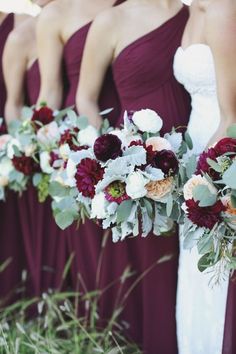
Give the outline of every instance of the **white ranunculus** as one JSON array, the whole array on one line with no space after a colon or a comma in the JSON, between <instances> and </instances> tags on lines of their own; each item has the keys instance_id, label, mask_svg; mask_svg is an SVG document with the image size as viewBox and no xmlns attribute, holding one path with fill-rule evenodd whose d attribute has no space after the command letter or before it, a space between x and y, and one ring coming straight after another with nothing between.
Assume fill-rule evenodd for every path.
<instances>
[{"instance_id":1,"label":"white ranunculus","mask_svg":"<svg viewBox=\"0 0 236 354\"><path fill-rule=\"evenodd\" d=\"M40 166L43 172L48 173L46 174L51 174L54 170L50 164L50 160L51 160L50 154L46 151L40 154Z\"/></svg>"},{"instance_id":2,"label":"white ranunculus","mask_svg":"<svg viewBox=\"0 0 236 354\"><path fill-rule=\"evenodd\" d=\"M19 141L17 139L13 138L8 142L7 149L7 156L11 159L12 159L15 153L14 152L14 146L20 150L21 150L21 145Z\"/></svg>"},{"instance_id":3,"label":"white ranunculus","mask_svg":"<svg viewBox=\"0 0 236 354\"><path fill-rule=\"evenodd\" d=\"M132 119L134 123L142 132L155 133L159 132L162 128L163 122L159 115L154 111L149 109L143 109L139 111L138 111L133 114Z\"/></svg>"},{"instance_id":4,"label":"white ranunculus","mask_svg":"<svg viewBox=\"0 0 236 354\"><path fill-rule=\"evenodd\" d=\"M91 209L91 214L90 218L104 219L105 218L109 215L108 214L106 211L107 199L106 201L105 195L103 192L99 192L101 193L96 194L92 200Z\"/></svg>"},{"instance_id":5,"label":"white ranunculus","mask_svg":"<svg viewBox=\"0 0 236 354\"><path fill-rule=\"evenodd\" d=\"M30 144L24 147L25 156L26 155L28 157L32 156L35 151L37 147L37 145L35 144Z\"/></svg>"},{"instance_id":6,"label":"white ranunculus","mask_svg":"<svg viewBox=\"0 0 236 354\"><path fill-rule=\"evenodd\" d=\"M75 162L71 159L69 159L67 163L66 170L67 177L70 178L68 179L74 178L77 170L77 166Z\"/></svg>"},{"instance_id":7,"label":"white ranunculus","mask_svg":"<svg viewBox=\"0 0 236 354\"><path fill-rule=\"evenodd\" d=\"M128 177L126 181L126 191L127 195L133 199L136 199L144 197L147 193L145 186L148 182L148 181L141 173L137 172L132 172Z\"/></svg>"},{"instance_id":8,"label":"white ranunculus","mask_svg":"<svg viewBox=\"0 0 236 354\"><path fill-rule=\"evenodd\" d=\"M90 125L84 129L79 131L78 135L78 139L81 146L82 145L93 146L93 145L95 141L99 136L98 130L92 126Z\"/></svg>"},{"instance_id":9,"label":"white ranunculus","mask_svg":"<svg viewBox=\"0 0 236 354\"><path fill-rule=\"evenodd\" d=\"M59 147L59 151L60 155L63 160L67 160L71 151L69 146L66 142L66 144L64 144Z\"/></svg>"},{"instance_id":10,"label":"white ranunculus","mask_svg":"<svg viewBox=\"0 0 236 354\"><path fill-rule=\"evenodd\" d=\"M50 145L59 139L60 135L59 129L57 123L54 121L40 128L37 133L37 138L39 142L40 143L44 145Z\"/></svg>"},{"instance_id":11,"label":"white ranunculus","mask_svg":"<svg viewBox=\"0 0 236 354\"><path fill-rule=\"evenodd\" d=\"M195 187L199 185L206 185L212 194L217 194L217 190L216 189L213 185L208 182L206 178L201 176L202 175L193 175L185 184L183 188L184 199L186 200L193 199L193 191Z\"/></svg>"}]
</instances>

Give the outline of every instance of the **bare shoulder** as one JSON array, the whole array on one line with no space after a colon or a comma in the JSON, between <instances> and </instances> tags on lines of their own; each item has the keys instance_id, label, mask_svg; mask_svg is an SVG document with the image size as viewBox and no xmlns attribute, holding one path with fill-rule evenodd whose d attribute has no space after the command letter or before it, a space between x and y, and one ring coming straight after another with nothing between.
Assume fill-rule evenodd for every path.
<instances>
[{"instance_id":1,"label":"bare shoulder","mask_svg":"<svg viewBox=\"0 0 236 354\"><path fill-rule=\"evenodd\" d=\"M61 20L65 17L65 11L63 3L59 1L52 1L52 2L47 5L47 6L43 8L38 18L37 26L40 30L53 28L60 27Z\"/></svg>"},{"instance_id":2,"label":"bare shoulder","mask_svg":"<svg viewBox=\"0 0 236 354\"><path fill-rule=\"evenodd\" d=\"M27 14L15 14L14 16L15 28L21 25L23 25L21 24L27 20L32 19L32 16L31 16Z\"/></svg>"},{"instance_id":3,"label":"bare shoulder","mask_svg":"<svg viewBox=\"0 0 236 354\"><path fill-rule=\"evenodd\" d=\"M206 15L206 19L208 24L210 25L214 25L214 24L220 28L221 25L226 25L233 26L234 30L236 29L236 4L235 0L215 0L210 2L208 8L207 6Z\"/></svg>"},{"instance_id":4,"label":"bare shoulder","mask_svg":"<svg viewBox=\"0 0 236 354\"><path fill-rule=\"evenodd\" d=\"M35 33L36 19L31 17L30 17L19 26L14 29L9 35L7 41L7 47L13 50L15 49L16 51L20 49L18 53L19 54L24 53L31 44L33 42L31 41L35 39Z\"/></svg>"}]
</instances>

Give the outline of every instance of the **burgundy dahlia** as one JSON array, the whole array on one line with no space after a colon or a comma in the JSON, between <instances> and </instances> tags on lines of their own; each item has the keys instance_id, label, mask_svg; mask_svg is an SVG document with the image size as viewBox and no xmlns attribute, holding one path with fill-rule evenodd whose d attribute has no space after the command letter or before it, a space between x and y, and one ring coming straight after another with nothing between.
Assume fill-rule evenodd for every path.
<instances>
[{"instance_id":1,"label":"burgundy dahlia","mask_svg":"<svg viewBox=\"0 0 236 354\"><path fill-rule=\"evenodd\" d=\"M218 155L215 149L216 148L209 148L208 150L200 154L197 166L196 174L206 173L214 180L216 180L220 178L219 173L212 169L212 167L208 165L207 159L209 158L215 161Z\"/></svg>"},{"instance_id":2,"label":"burgundy dahlia","mask_svg":"<svg viewBox=\"0 0 236 354\"><path fill-rule=\"evenodd\" d=\"M28 157L24 155L19 157L15 156L13 157L12 162L16 170L22 173L27 176L31 176L33 173L38 172L39 172L39 166L32 157Z\"/></svg>"},{"instance_id":3,"label":"burgundy dahlia","mask_svg":"<svg viewBox=\"0 0 236 354\"><path fill-rule=\"evenodd\" d=\"M105 193L105 197L108 201L113 202L120 204L124 201L128 199L130 199L126 192L126 185L124 182L120 181L117 180L109 184L106 188L104 192Z\"/></svg>"},{"instance_id":4,"label":"burgundy dahlia","mask_svg":"<svg viewBox=\"0 0 236 354\"><path fill-rule=\"evenodd\" d=\"M35 124L35 129L38 130L42 125L46 125L50 123L54 120L53 111L49 108L45 106L39 109L40 110L35 110L33 115L31 119Z\"/></svg>"},{"instance_id":5,"label":"burgundy dahlia","mask_svg":"<svg viewBox=\"0 0 236 354\"><path fill-rule=\"evenodd\" d=\"M0 126L0 135L8 134L7 133L7 127L5 123L3 122Z\"/></svg>"},{"instance_id":6,"label":"burgundy dahlia","mask_svg":"<svg viewBox=\"0 0 236 354\"><path fill-rule=\"evenodd\" d=\"M116 159L117 157L122 155L122 151L121 149L122 143L120 139L115 135L111 134L105 134L98 138L97 138L94 144L94 153L97 159L104 162L108 161L110 159Z\"/></svg>"},{"instance_id":7,"label":"burgundy dahlia","mask_svg":"<svg viewBox=\"0 0 236 354\"><path fill-rule=\"evenodd\" d=\"M59 143L60 146L64 144L68 144L71 150L74 151L78 151L83 149L87 149L89 147L81 146L77 145L75 142L77 139L77 134L79 131L79 129L78 128L74 128L73 130L68 129L63 132L65 133L62 133Z\"/></svg>"},{"instance_id":8,"label":"burgundy dahlia","mask_svg":"<svg viewBox=\"0 0 236 354\"><path fill-rule=\"evenodd\" d=\"M81 161L77 167L77 171L75 176L76 180L76 184L78 189L82 194L83 196L93 198L95 194L95 187L98 182L103 178L104 170L99 163L95 160L88 158L86 158L81 160Z\"/></svg>"},{"instance_id":9,"label":"burgundy dahlia","mask_svg":"<svg viewBox=\"0 0 236 354\"><path fill-rule=\"evenodd\" d=\"M205 227L209 229L213 228L216 223L222 220L221 216L221 212L225 211L227 209L226 208L219 199L213 206L204 207L200 207L198 202L197 202L192 199L186 201L187 211L188 218L195 224L199 226L200 227Z\"/></svg>"},{"instance_id":10,"label":"burgundy dahlia","mask_svg":"<svg viewBox=\"0 0 236 354\"><path fill-rule=\"evenodd\" d=\"M218 156L220 156L226 153L231 152L236 154L236 139L227 137L222 139L214 146L214 148Z\"/></svg>"},{"instance_id":11,"label":"burgundy dahlia","mask_svg":"<svg viewBox=\"0 0 236 354\"><path fill-rule=\"evenodd\" d=\"M178 170L178 161L176 156L173 151L164 149L160 151L156 151L154 157L151 162L151 164L153 167L161 169L164 174L166 175L175 174Z\"/></svg>"}]
</instances>

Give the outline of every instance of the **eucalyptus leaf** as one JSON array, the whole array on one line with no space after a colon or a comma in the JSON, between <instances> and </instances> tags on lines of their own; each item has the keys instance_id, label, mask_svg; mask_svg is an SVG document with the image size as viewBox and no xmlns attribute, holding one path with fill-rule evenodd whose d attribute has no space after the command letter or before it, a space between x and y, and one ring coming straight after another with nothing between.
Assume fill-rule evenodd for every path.
<instances>
[{"instance_id":1,"label":"eucalyptus leaf","mask_svg":"<svg viewBox=\"0 0 236 354\"><path fill-rule=\"evenodd\" d=\"M198 262L198 268L200 272L202 272L204 271L208 268L214 265L218 261L215 261L215 259L214 254L211 253L207 253L201 257Z\"/></svg>"},{"instance_id":2,"label":"eucalyptus leaf","mask_svg":"<svg viewBox=\"0 0 236 354\"><path fill-rule=\"evenodd\" d=\"M77 125L80 130L81 130L85 129L88 125L88 118L84 116L80 116L78 120L77 121Z\"/></svg>"},{"instance_id":3,"label":"eucalyptus leaf","mask_svg":"<svg viewBox=\"0 0 236 354\"><path fill-rule=\"evenodd\" d=\"M233 189L236 189L236 162L234 161L233 163L227 170L223 175L222 178L223 182L229 187Z\"/></svg>"},{"instance_id":4,"label":"eucalyptus leaf","mask_svg":"<svg viewBox=\"0 0 236 354\"><path fill-rule=\"evenodd\" d=\"M166 212L168 217L170 217L170 216L172 212L173 204L173 198L171 194L170 193L167 199L166 210Z\"/></svg>"},{"instance_id":5,"label":"eucalyptus leaf","mask_svg":"<svg viewBox=\"0 0 236 354\"><path fill-rule=\"evenodd\" d=\"M222 170L219 164L215 161L209 158L207 158L207 162L211 168L217 172L221 173L222 171Z\"/></svg>"},{"instance_id":6,"label":"eucalyptus leaf","mask_svg":"<svg viewBox=\"0 0 236 354\"><path fill-rule=\"evenodd\" d=\"M64 230L72 224L74 220L74 214L69 211L63 211L58 213L57 213L55 217L55 220L58 226L63 230Z\"/></svg>"},{"instance_id":7,"label":"eucalyptus leaf","mask_svg":"<svg viewBox=\"0 0 236 354\"><path fill-rule=\"evenodd\" d=\"M193 197L195 201L199 201L199 206L201 207L205 207L214 205L216 203L217 197L216 195L211 193L209 189L206 185L197 185L193 190Z\"/></svg>"},{"instance_id":8,"label":"eucalyptus leaf","mask_svg":"<svg viewBox=\"0 0 236 354\"><path fill-rule=\"evenodd\" d=\"M40 173L35 173L32 180L34 186L37 187L40 182L42 179L42 174Z\"/></svg>"},{"instance_id":9,"label":"eucalyptus leaf","mask_svg":"<svg viewBox=\"0 0 236 354\"><path fill-rule=\"evenodd\" d=\"M227 136L232 138L236 138L236 123L232 124L227 130Z\"/></svg>"},{"instance_id":10,"label":"eucalyptus leaf","mask_svg":"<svg viewBox=\"0 0 236 354\"><path fill-rule=\"evenodd\" d=\"M68 190L59 183L57 182L52 182L51 184L50 182L49 189L49 193L52 197L56 196L57 197L63 197L68 195Z\"/></svg>"},{"instance_id":11,"label":"eucalyptus leaf","mask_svg":"<svg viewBox=\"0 0 236 354\"><path fill-rule=\"evenodd\" d=\"M190 135L187 130L184 135L184 138L187 145L190 150L194 149L193 148L193 143Z\"/></svg>"},{"instance_id":12,"label":"eucalyptus leaf","mask_svg":"<svg viewBox=\"0 0 236 354\"><path fill-rule=\"evenodd\" d=\"M188 160L186 164L186 173L188 178L191 178L194 173L195 173L197 166L197 160L196 155L191 155Z\"/></svg>"},{"instance_id":13,"label":"eucalyptus leaf","mask_svg":"<svg viewBox=\"0 0 236 354\"><path fill-rule=\"evenodd\" d=\"M117 223L121 223L127 220L130 214L132 207L132 200L126 200L119 205L117 209Z\"/></svg>"}]
</instances>

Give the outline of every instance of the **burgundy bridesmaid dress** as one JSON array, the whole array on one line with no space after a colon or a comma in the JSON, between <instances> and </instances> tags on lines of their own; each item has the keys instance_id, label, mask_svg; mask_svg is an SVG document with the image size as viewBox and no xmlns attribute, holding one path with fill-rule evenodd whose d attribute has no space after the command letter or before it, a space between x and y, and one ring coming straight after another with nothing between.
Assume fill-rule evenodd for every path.
<instances>
[{"instance_id":1,"label":"burgundy bridesmaid dress","mask_svg":"<svg viewBox=\"0 0 236 354\"><path fill-rule=\"evenodd\" d=\"M4 304L10 303L17 299L20 295L20 289L24 291L21 283L22 271L25 267L25 258L21 232L20 231L20 225L19 212L17 206L17 194L13 192L7 192L6 202L0 202L0 264L2 264L9 261L9 265L0 273L0 307ZM8 36L14 27L14 14L9 14L4 20L0 26L0 117L4 117L4 108L6 100L6 90L3 77L2 58L4 47Z\"/></svg>"},{"instance_id":2,"label":"burgundy bridesmaid dress","mask_svg":"<svg viewBox=\"0 0 236 354\"><path fill-rule=\"evenodd\" d=\"M224 336L222 354L235 354L236 352L236 273L235 271L232 277L229 282L228 293L225 323Z\"/></svg>"},{"instance_id":3,"label":"burgundy bridesmaid dress","mask_svg":"<svg viewBox=\"0 0 236 354\"><path fill-rule=\"evenodd\" d=\"M51 208L51 201L49 197L44 203L39 203L36 190L31 184L18 201L20 213L21 229L23 234L24 244L29 272L30 288L28 293L32 296L37 296L49 289L59 289L62 285L62 275L68 256L65 239L65 234L56 224L53 218ZM39 93L40 85L40 77L38 61L36 59L25 74L25 104L29 106L36 104Z\"/></svg>"},{"instance_id":4,"label":"burgundy bridesmaid dress","mask_svg":"<svg viewBox=\"0 0 236 354\"><path fill-rule=\"evenodd\" d=\"M67 229L69 254L74 254L74 258L72 263L71 274L72 288L77 289L89 291L93 290L97 287L96 276L101 249L102 238L104 231L92 221L88 220L83 224L81 224L78 230L74 224L68 229ZM65 45L64 50L64 64L68 89L64 98L63 107L74 106L77 87L79 80L80 70L83 52L87 36L91 23L90 22L74 33L69 39ZM99 100L99 106L101 111L108 108L114 108L112 112L107 115L111 125L115 125L120 113L119 101L112 77L112 71L109 69L106 75ZM123 2L125 0L118 0L114 6Z\"/></svg>"},{"instance_id":5,"label":"burgundy bridesmaid dress","mask_svg":"<svg viewBox=\"0 0 236 354\"><path fill-rule=\"evenodd\" d=\"M135 342L139 344L145 354L177 354L177 347L175 313L178 260L178 233L168 237L158 237L152 234L145 238L138 237L127 239L123 243L126 247L126 255L119 250L120 244L112 244L111 238L105 251L104 262L102 270L102 282L109 281L111 277L122 272L128 263L136 274L126 283L130 286L134 281L150 267L152 268L138 284L128 298L122 317L130 326L127 332ZM147 108L155 110L164 120L163 133L170 131L173 126L187 126L190 110L190 98L184 89L175 79L173 73L173 57L180 44L184 28L188 18L188 10L184 6L176 15L159 27L139 38L122 50L113 63L113 74L121 105L121 113L119 123L122 123L124 110L133 111ZM115 290L113 294L109 293L103 307L106 311L114 306ZM170 254L174 257L170 261L151 267L162 257ZM127 291L127 287L123 293Z\"/></svg>"}]
</instances>

